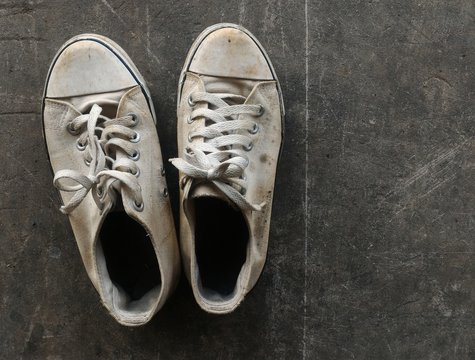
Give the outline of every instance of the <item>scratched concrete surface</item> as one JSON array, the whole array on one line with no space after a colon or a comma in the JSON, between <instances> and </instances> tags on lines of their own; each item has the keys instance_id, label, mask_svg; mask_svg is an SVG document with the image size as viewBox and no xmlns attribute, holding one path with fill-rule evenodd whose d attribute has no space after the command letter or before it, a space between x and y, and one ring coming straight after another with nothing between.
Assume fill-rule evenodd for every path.
<instances>
[{"instance_id":1,"label":"scratched concrete surface","mask_svg":"<svg viewBox=\"0 0 475 360\"><path fill-rule=\"evenodd\" d=\"M267 1L122 1L0 0L0 292L0 359L442 359L475 359L475 243L474 239L475 161L474 131L475 89L475 2L467 0ZM278 174L268 262L259 283L236 313L226 316L207 315L194 303L188 284L183 279L174 297L149 325L131 330L116 324L101 306L84 270L66 217L59 213L57 197L42 140L40 108L44 79L52 57L63 42L77 33L92 32L109 36L125 48L148 81L159 118L157 125L165 157L175 156L175 98L179 72L191 42L206 26L225 21L240 23L252 31L268 50L281 81L287 110L285 144ZM171 195L176 211L177 193L176 171L167 164Z\"/></svg>"}]
</instances>

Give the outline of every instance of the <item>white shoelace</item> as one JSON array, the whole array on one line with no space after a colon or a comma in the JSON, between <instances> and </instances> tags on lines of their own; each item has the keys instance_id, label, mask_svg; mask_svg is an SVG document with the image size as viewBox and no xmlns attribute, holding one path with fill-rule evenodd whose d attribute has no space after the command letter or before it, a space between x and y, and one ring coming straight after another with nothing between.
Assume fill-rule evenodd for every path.
<instances>
[{"instance_id":1,"label":"white shoelace","mask_svg":"<svg viewBox=\"0 0 475 360\"><path fill-rule=\"evenodd\" d=\"M205 102L209 104L208 108L198 108L192 111L191 115L187 120L189 124L199 117L213 123L188 134L189 143L184 152L184 158L175 158L169 160L178 170L185 174L182 185L190 184L193 179L211 182L237 206L242 210L251 210L261 211L266 202L259 204L250 204L244 196L246 189L246 180L243 175L249 161L245 153L252 149L253 143L249 136L238 133L245 130L254 135L259 129L257 124L249 119L236 119L241 114L248 114L259 117L263 111L262 105L253 105L243 104L247 98L236 94L196 92L189 97L189 105L193 107L198 102ZM198 143L193 143L193 138L201 137L205 141ZM230 106L225 100L239 104Z\"/></svg>"},{"instance_id":2,"label":"white shoelace","mask_svg":"<svg viewBox=\"0 0 475 360\"><path fill-rule=\"evenodd\" d=\"M98 207L102 210L104 197L108 194L114 203L116 194L121 188L129 193L130 197L134 200L134 207L139 211L143 209L143 201L137 177L139 170L134 160L138 160L139 152L133 148L133 143L138 142L140 138L138 133L131 129L137 122L135 114L113 119L100 115L102 108L95 104L89 114L80 115L71 121L68 125L70 133L79 135L77 142L78 151L84 151L84 160L89 166L89 171L87 175L74 170L60 170L55 173L54 184L60 191L75 192L70 201L60 208L63 213L67 214L74 210L84 199L90 191ZM129 157L121 157L117 160L113 156L118 150L126 153Z\"/></svg>"}]
</instances>

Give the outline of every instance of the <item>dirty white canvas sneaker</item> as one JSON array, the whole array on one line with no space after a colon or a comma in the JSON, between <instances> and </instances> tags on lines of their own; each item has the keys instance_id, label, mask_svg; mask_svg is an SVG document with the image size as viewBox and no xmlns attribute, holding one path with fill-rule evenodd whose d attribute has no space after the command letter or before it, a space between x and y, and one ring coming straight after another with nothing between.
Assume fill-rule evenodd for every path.
<instances>
[{"instance_id":1,"label":"dirty white canvas sneaker","mask_svg":"<svg viewBox=\"0 0 475 360\"><path fill-rule=\"evenodd\" d=\"M128 56L117 44L102 36L85 34L72 38L58 52L50 68L45 89L43 109L44 134L50 161L54 174L54 185L59 189L63 205L60 210L68 215L86 270L107 309L119 323L131 326L144 324L160 309L175 287L179 273L179 254L166 185L159 142L155 126L156 120L150 95L142 77Z\"/></svg>"},{"instance_id":2,"label":"dirty white canvas sneaker","mask_svg":"<svg viewBox=\"0 0 475 360\"><path fill-rule=\"evenodd\" d=\"M267 55L255 37L243 28L232 24L218 24L207 29L199 36L190 50L181 74L178 92L178 120L177 129L179 158L170 160L180 170L180 237L182 257L186 273L191 283L196 300L203 309L212 313L228 313L234 310L253 287L260 276L266 259L276 168L282 140L284 110L280 88L276 75Z\"/></svg>"}]
</instances>

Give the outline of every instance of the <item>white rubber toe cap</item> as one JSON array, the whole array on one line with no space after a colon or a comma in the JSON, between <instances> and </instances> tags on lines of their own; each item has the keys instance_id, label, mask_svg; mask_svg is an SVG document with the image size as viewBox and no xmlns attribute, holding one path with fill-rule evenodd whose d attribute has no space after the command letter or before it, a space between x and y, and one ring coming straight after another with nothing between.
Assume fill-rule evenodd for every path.
<instances>
[{"instance_id":1,"label":"white rubber toe cap","mask_svg":"<svg viewBox=\"0 0 475 360\"><path fill-rule=\"evenodd\" d=\"M272 72L265 56L250 36L237 28L225 27L212 32L206 36L199 46L194 55L190 64L189 71L200 74L221 77L226 77L259 80L273 80Z\"/></svg>"},{"instance_id":2,"label":"white rubber toe cap","mask_svg":"<svg viewBox=\"0 0 475 360\"><path fill-rule=\"evenodd\" d=\"M78 96L116 91L138 85L132 74L120 58L105 45L98 41L90 39L80 39L67 45L57 58L51 71L46 93L46 97L53 98L57 98Z\"/></svg>"}]
</instances>

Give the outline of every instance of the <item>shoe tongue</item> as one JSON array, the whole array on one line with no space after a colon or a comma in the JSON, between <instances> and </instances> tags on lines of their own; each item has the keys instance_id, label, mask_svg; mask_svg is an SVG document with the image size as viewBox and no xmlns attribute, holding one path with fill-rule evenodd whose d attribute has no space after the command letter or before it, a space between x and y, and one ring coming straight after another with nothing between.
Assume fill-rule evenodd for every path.
<instances>
[{"instance_id":1,"label":"shoe tongue","mask_svg":"<svg viewBox=\"0 0 475 360\"><path fill-rule=\"evenodd\" d=\"M114 205L111 209L110 212L124 212L125 210L124 206L122 202L122 197L117 195L118 199Z\"/></svg>"},{"instance_id":2,"label":"shoe tongue","mask_svg":"<svg viewBox=\"0 0 475 360\"><path fill-rule=\"evenodd\" d=\"M199 183L192 188L191 191L190 197L193 199L197 198L206 197L218 198L219 199L226 200L227 198L223 193L216 188L216 186L211 183Z\"/></svg>"},{"instance_id":3,"label":"shoe tongue","mask_svg":"<svg viewBox=\"0 0 475 360\"><path fill-rule=\"evenodd\" d=\"M208 182L209 183L201 183L196 185L191 189L190 196L191 199L204 198L206 197L210 198L219 199L224 201L228 204L234 208L236 208L235 204L214 185Z\"/></svg>"}]
</instances>

